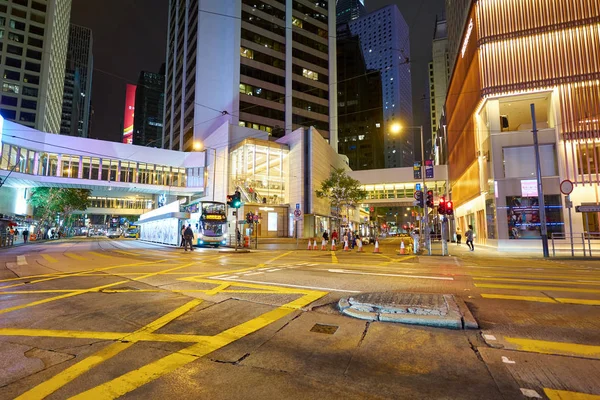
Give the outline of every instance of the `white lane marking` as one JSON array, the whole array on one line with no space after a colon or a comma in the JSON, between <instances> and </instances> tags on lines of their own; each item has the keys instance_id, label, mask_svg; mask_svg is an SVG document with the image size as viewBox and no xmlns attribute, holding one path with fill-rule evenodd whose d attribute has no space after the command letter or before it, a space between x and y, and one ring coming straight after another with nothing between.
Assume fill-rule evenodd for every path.
<instances>
[{"instance_id":1,"label":"white lane marking","mask_svg":"<svg viewBox=\"0 0 600 400\"><path fill-rule=\"evenodd\" d=\"M307 264L307 266L316 266L320 264L317 263L309 263L311 264Z\"/></svg>"},{"instance_id":2,"label":"white lane marking","mask_svg":"<svg viewBox=\"0 0 600 400\"><path fill-rule=\"evenodd\" d=\"M455 257L454 261L456 265L460 267L461 266L459 260L456 258Z\"/></svg>"},{"instance_id":3,"label":"white lane marking","mask_svg":"<svg viewBox=\"0 0 600 400\"><path fill-rule=\"evenodd\" d=\"M300 262L295 265L304 265L309 263L307 262Z\"/></svg>"},{"instance_id":4,"label":"white lane marking","mask_svg":"<svg viewBox=\"0 0 600 400\"><path fill-rule=\"evenodd\" d=\"M268 268L261 268L257 270L259 271L264 271L270 269L270 267L266 267Z\"/></svg>"},{"instance_id":5,"label":"white lane marking","mask_svg":"<svg viewBox=\"0 0 600 400\"><path fill-rule=\"evenodd\" d=\"M212 279L218 279L226 277L230 276L228 275L230 274L226 274L224 275L214 276L210 278Z\"/></svg>"},{"instance_id":6,"label":"white lane marking","mask_svg":"<svg viewBox=\"0 0 600 400\"><path fill-rule=\"evenodd\" d=\"M249 273L243 275L245 276L250 276L262 274L265 272L252 272L254 273Z\"/></svg>"},{"instance_id":7,"label":"white lane marking","mask_svg":"<svg viewBox=\"0 0 600 400\"><path fill-rule=\"evenodd\" d=\"M361 272L349 271L341 269L327 269L328 272L336 273L349 274L365 275L384 276L397 277L412 278L423 279L444 280L448 280L452 281L455 279L451 277L441 277L425 276L413 275L391 274L375 273Z\"/></svg>"},{"instance_id":8,"label":"white lane marking","mask_svg":"<svg viewBox=\"0 0 600 400\"><path fill-rule=\"evenodd\" d=\"M520 388L520 390L524 396L531 398L543 398L534 390L530 389Z\"/></svg>"},{"instance_id":9,"label":"white lane marking","mask_svg":"<svg viewBox=\"0 0 600 400\"><path fill-rule=\"evenodd\" d=\"M483 335L484 339L486 340L495 341L497 340L495 336L494 335L484 334Z\"/></svg>"},{"instance_id":10,"label":"white lane marking","mask_svg":"<svg viewBox=\"0 0 600 400\"><path fill-rule=\"evenodd\" d=\"M266 271L268 272L273 272L281 270L278 268L273 268L275 269L270 269Z\"/></svg>"},{"instance_id":11,"label":"white lane marking","mask_svg":"<svg viewBox=\"0 0 600 400\"><path fill-rule=\"evenodd\" d=\"M25 256L21 255L17 256L17 265L28 265L27 261L26 260Z\"/></svg>"},{"instance_id":12,"label":"white lane marking","mask_svg":"<svg viewBox=\"0 0 600 400\"><path fill-rule=\"evenodd\" d=\"M503 362L504 363L511 364L515 364L516 362L512 360L511 360L507 357L506 356L502 356L501 358Z\"/></svg>"},{"instance_id":13,"label":"white lane marking","mask_svg":"<svg viewBox=\"0 0 600 400\"><path fill-rule=\"evenodd\" d=\"M330 288L318 287L297 285L287 284L276 282L269 282L249 280L239 279L235 279L236 282L243 282L259 284L278 286L291 287L297 288L318 290L327 291L331 291L351 293L361 293L361 291ZM230 278L221 278L224 280L232 279L236 277L232 277ZM209 277L209 279L218 279L215 277Z\"/></svg>"}]
</instances>

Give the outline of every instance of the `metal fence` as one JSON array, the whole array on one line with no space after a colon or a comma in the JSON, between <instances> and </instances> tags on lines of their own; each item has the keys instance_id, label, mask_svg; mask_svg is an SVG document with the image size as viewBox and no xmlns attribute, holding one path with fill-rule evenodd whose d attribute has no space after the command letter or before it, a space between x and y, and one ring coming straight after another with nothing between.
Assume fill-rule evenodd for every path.
<instances>
[{"instance_id":1,"label":"metal fence","mask_svg":"<svg viewBox=\"0 0 600 400\"><path fill-rule=\"evenodd\" d=\"M563 254L570 254L571 256L580 255L580 253L584 257L591 257L595 254L600 255L600 232L587 232L575 233L570 234L568 233L553 233L551 237L552 257Z\"/></svg>"}]
</instances>

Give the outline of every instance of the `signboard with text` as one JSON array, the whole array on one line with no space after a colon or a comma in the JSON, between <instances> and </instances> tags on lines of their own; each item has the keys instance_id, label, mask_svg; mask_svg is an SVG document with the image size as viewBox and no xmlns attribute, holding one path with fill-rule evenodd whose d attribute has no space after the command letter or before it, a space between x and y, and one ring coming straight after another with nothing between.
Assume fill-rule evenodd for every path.
<instances>
[{"instance_id":1,"label":"signboard with text","mask_svg":"<svg viewBox=\"0 0 600 400\"><path fill-rule=\"evenodd\" d=\"M128 144L133 144L133 129L134 119L135 99L137 86L135 85L127 84L126 88L125 109L124 114L123 135L122 142Z\"/></svg>"},{"instance_id":2,"label":"signboard with text","mask_svg":"<svg viewBox=\"0 0 600 400\"><path fill-rule=\"evenodd\" d=\"M521 180L521 187L522 197L538 197L538 193L537 180Z\"/></svg>"},{"instance_id":3,"label":"signboard with text","mask_svg":"<svg viewBox=\"0 0 600 400\"><path fill-rule=\"evenodd\" d=\"M425 175L426 179L433 179L434 177L434 173L433 160L425 160Z\"/></svg>"},{"instance_id":4,"label":"signboard with text","mask_svg":"<svg viewBox=\"0 0 600 400\"><path fill-rule=\"evenodd\" d=\"M413 172L414 178L415 180L422 179L421 166L421 162L419 161L415 161L414 163Z\"/></svg>"}]
</instances>

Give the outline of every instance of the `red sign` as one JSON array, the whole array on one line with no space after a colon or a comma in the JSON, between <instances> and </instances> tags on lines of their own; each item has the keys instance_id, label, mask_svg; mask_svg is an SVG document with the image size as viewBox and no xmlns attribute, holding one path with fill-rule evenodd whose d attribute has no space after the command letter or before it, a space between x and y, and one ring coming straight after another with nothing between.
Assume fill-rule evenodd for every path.
<instances>
[{"instance_id":1,"label":"red sign","mask_svg":"<svg viewBox=\"0 0 600 400\"><path fill-rule=\"evenodd\" d=\"M126 84L126 94L125 105L124 118L123 143L132 144L133 140L133 131L134 115L135 105L136 85Z\"/></svg>"}]
</instances>

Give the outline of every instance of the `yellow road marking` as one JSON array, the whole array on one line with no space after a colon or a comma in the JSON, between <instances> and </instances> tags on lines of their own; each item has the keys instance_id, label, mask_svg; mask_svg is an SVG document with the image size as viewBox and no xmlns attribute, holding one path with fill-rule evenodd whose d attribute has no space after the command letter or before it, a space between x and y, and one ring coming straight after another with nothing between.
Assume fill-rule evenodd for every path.
<instances>
[{"instance_id":1,"label":"yellow road marking","mask_svg":"<svg viewBox=\"0 0 600 400\"><path fill-rule=\"evenodd\" d=\"M112 287L121 284L129 282L129 280L124 280L118 282L78 291L73 292L62 295L40 300L37 301L0 310L0 314L6 313L29 307L38 305L79 295L100 290L106 288ZM137 280L144 279L155 276L161 274L160 270L159 272L151 273L138 277L130 279L132 280ZM194 264L193 262L184 265L166 270L163 272L170 272L179 269L185 268L190 266ZM161 262L165 260L161 260L153 263ZM149 264L147 263L138 263L141 264ZM108 267L111 268L117 268L115 267Z\"/></svg>"},{"instance_id":2,"label":"yellow road marking","mask_svg":"<svg viewBox=\"0 0 600 400\"><path fill-rule=\"evenodd\" d=\"M66 369L53 377L21 395L16 399L43 399L73 380L101 363L127 349L140 340L141 334L150 333L159 329L178 317L189 311L201 303L203 300L196 299L187 303L173 311L161 317L126 337L127 343L118 342L112 344Z\"/></svg>"},{"instance_id":3,"label":"yellow road marking","mask_svg":"<svg viewBox=\"0 0 600 400\"><path fill-rule=\"evenodd\" d=\"M114 252L130 256L140 256L140 254L119 250L112 250L110 251Z\"/></svg>"},{"instance_id":4,"label":"yellow road marking","mask_svg":"<svg viewBox=\"0 0 600 400\"><path fill-rule=\"evenodd\" d=\"M474 277L473 280L478 281L501 281L510 282L533 283L547 283L554 284L577 285L585 285L600 286L600 281L594 282L576 282L572 280L565 281L551 280L522 279L516 278L492 278Z\"/></svg>"},{"instance_id":5,"label":"yellow road marking","mask_svg":"<svg viewBox=\"0 0 600 400\"><path fill-rule=\"evenodd\" d=\"M338 262L338 261L335 251L331 251L331 253L332 263L337 264Z\"/></svg>"},{"instance_id":6,"label":"yellow road marking","mask_svg":"<svg viewBox=\"0 0 600 400\"><path fill-rule=\"evenodd\" d=\"M577 392L566 391L562 390L556 390L552 389L544 388L544 394L551 400L600 400L600 395L596 395Z\"/></svg>"},{"instance_id":7,"label":"yellow road marking","mask_svg":"<svg viewBox=\"0 0 600 400\"><path fill-rule=\"evenodd\" d=\"M230 284L224 283L225 284L220 284L220 285L206 292L207 295L215 295L222 291L230 286Z\"/></svg>"},{"instance_id":8,"label":"yellow road marking","mask_svg":"<svg viewBox=\"0 0 600 400\"><path fill-rule=\"evenodd\" d=\"M505 295L497 294L481 294L482 299L483 298L509 300L530 301L535 302L556 303L569 304L585 305L600 306L600 300L583 299L567 298L555 298L532 296Z\"/></svg>"},{"instance_id":9,"label":"yellow road marking","mask_svg":"<svg viewBox=\"0 0 600 400\"><path fill-rule=\"evenodd\" d=\"M188 347L176 353L171 354L135 370L129 372L121 376L71 398L73 399L86 400L91 398L96 399L113 399L124 395L164 375L190 363L247 335L257 331L270 324L309 304L319 298L323 297L327 293L314 291L299 299L286 304L251 320L229 329L200 343Z\"/></svg>"},{"instance_id":10,"label":"yellow road marking","mask_svg":"<svg viewBox=\"0 0 600 400\"><path fill-rule=\"evenodd\" d=\"M108 255L93 251L87 252L95 256L106 258L113 258L112 256Z\"/></svg>"},{"instance_id":11,"label":"yellow road marking","mask_svg":"<svg viewBox=\"0 0 600 400\"><path fill-rule=\"evenodd\" d=\"M534 302L557 303L552 298L539 296L524 296L512 295L490 294L481 294L482 298L492 299L513 300L529 301Z\"/></svg>"},{"instance_id":12,"label":"yellow road marking","mask_svg":"<svg viewBox=\"0 0 600 400\"><path fill-rule=\"evenodd\" d=\"M47 261L51 263L57 263L58 261L58 260L51 256L46 254L41 254L42 258L43 258Z\"/></svg>"},{"instance_id":13,"label":"yellow road marking","mask_svg":"<svg viewBox=\"0 0 600 400\"><path fill-rule=\"evenodd\" d=\"M571 343L546 341L520 338L504 337L507 342L516 345L518 350L537 353L565 355L573 355L591 358L600 358L600 346L586 345Z\"/></svg>"},{"instance_id":14,"label":"yellow road marking","mask_svg":"<svg viewBox=\"0 0 600 400\"><path fill-rule=\"evenodd\" d=\"M64 253L65 256L72 259L80 261L88 261L85 258L73 253Z\"/></svg>"},{"instance_id":15,"label":"yellow road marking","mask_svg":"<svg viewBox=\"0 0 600 400\"><path fill-rule=\"evenodd\" d=\"M567 279L571 280L576 279L595 281L600 282L600 278L595 277L593 274L585 275L576 275L565 273L565 275L546 275L543 271L539 271L538 274L526 274L518 271L512 272L493 272L491 273L487 272L483 272L469 273L468 271L464 271L466 275L474 277L486 278L487 277L508 277L517 276L520 278L527 278L562 279Z\"/></svg>"},{"instance_id":16,"label":"yellow road marking","mask_svg":"<svg viewBox=\"0 0 600 400\"><path fill-rule=\"evenodd\" d=\"M473 284L479 288L506 289L512 289L526 291L551 291L564 292L587 293L600 293L600 289L571 288L564 287L542 286L513 285L507 284Z\"/></svg>"}]
</instances>

